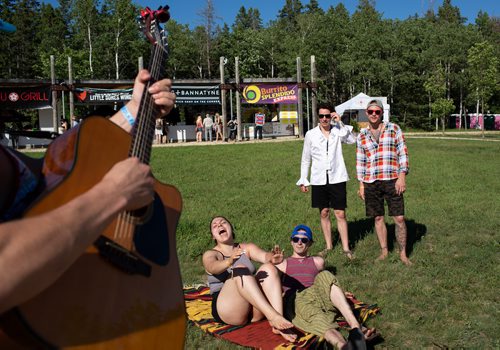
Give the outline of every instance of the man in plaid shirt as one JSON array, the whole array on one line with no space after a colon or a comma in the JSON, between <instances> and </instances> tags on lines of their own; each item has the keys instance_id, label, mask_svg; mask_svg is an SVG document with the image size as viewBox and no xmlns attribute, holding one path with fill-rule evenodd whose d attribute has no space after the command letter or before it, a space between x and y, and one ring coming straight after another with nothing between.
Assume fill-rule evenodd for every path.
<instances>
[{"instance_id":1,"label":"man in plaid shirt","mask_svg":"<svg viewBox=\"0 0 500 350\"><path fill-rule=\"evenodd\" d=\"M368 103L366 111L369 122L368 128L362 129L357 138L356 165L357 177L360 182L358 194L365 202L367 216L375 218L375 228L381 249L381 254L377 260L384 260L388 257L387 230L384 218L385 213L384 206L384 200L388 203L389 215L393 217L396 228L395 232L400 252L400 258L405 265L412 265L406 254L407 230L404 215L404 201L403 194L406 189L405 177L409 170L408 153L404 138L400 127L392 122L383 123L383 103L375 98Z\"/></svg>"}]
</instances>

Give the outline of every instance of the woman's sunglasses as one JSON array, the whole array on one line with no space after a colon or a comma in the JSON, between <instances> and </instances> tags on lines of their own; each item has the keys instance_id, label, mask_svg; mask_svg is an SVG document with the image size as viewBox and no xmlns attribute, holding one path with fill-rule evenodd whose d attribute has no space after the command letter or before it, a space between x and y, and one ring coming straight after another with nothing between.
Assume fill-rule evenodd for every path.
<instances>
[{"instance_id":1,"label":"woman's sunglasses","mask_svg":"<svg viewBox=\"0 0 500 350\"><path fill-rule=\"evenodd\" d=\"M298 243L300 240L303 244L307 244L309 241L309 239L304 237L305 238L299 237L293 237L292 240L294 243Z\"/></svg>"},{"instance_id":2,"label":"woman's sunglasses","mask_svg":"<svg viewBox=\"0 0 500 350\"><path fill-rule=\"evenodd\" d=\"M367 114L369 115L376 114L377 116L381 114L382 111L380 110L367 110Z\"/></svg>"}]
</instances>

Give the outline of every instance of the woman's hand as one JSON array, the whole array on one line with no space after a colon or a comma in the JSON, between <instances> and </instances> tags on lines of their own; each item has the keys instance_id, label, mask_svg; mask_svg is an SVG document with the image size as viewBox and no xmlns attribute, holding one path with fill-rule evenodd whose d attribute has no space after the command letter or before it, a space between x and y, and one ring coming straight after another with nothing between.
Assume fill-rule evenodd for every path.
<instances>
[{"instance_id":1,"label":"woman's hand","mask_svg":"<svg viewBox=\"0 0 500 350\"><path fill-rule=\"evenodd\" d=\"M239 244L237 247L233 247L233 250L231 255L228 260L230 261L229 266L231 266L234 262L235 261L239 259L242 254L246 253L246 252Z\"/></svg>"}]
</instances>

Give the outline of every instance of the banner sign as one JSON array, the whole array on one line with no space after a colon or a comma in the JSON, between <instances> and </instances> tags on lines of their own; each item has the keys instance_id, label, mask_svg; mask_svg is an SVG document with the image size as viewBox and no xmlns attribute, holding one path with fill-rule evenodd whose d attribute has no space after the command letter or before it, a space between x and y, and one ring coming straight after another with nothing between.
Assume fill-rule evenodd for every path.
<instances>
[{"instance_id":1,"label":"banner sign","mask_svg":"<svg viewBox=\"0 0 500 350\"><path fill-rule=\"evenodd\" d=\"M51 107L51 90L49 85L45 86L23 87L4 87L0 88L0 108L5 109L37 109Z\"/></svg>"},{"instance_id":2,"label":"banner sign","mask_svg":"<svg viewBox=\"0 0 500 350\"><path fill-rule=\"evenodd\" d=\"M297 84L293 85L287 84L240 84L240 86L243 90L242 97L242 103L257 104L296 104L298 100L298 88Z\"/></svg>"},{"instance_id":3,"label":"banner sign","mask_svg":"<svg viewBox=\"0 0 500 350\"><path fill-rule=\"evenodd\" d=\"M172 90L176 95L176 104L183 105L220 105L220 92L219 85L207 84L176 84L172 86ZM108 104L118 102L128 102L132 97L133 88L127 89L110 89L80 88L75 90L75 95L79 102L90 104Z\"/></svg>"},{"instance_id":4,"label":"banner sign","mask_svg":"<svg viewBox=\"0 0 500 350\"><path fill-rule=\"evenodd\" d=\"M77 88L74 92L75 97L77 98L79 102L87 104L108 104L118 102L125 102L129 101L132 97L132 89L92 89L94 88L83 89Z\"/></svg>"},{"instance_id":5,"label":"banner sign","mask_svg":"<svg viewBox=\"0 0 500 350\"><path fill-rule=\"evenodd\" d=\"M187 104L194 105L220 105L220 92L219 85L203 84L175 84L172 86L172 90L176 95L176 104L183 105Z\"/></svg>"}]
</instances>

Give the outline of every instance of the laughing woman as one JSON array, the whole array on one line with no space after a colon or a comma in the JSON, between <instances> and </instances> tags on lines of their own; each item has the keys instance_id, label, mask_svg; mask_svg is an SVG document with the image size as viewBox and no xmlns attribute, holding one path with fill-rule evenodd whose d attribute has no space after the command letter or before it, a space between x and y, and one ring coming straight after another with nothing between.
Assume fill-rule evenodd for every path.
<instances>
[{"instance_id":1,"label":"laughing woman","mask_svg":"<svg viewBox=\"0 0 500 350\"><path fill-rule=\"evenodd\" d=\"M233 225L221 215L213 218L210 224L211 234L216 244L214 248L205 252L203 256L203 264L208 276L208 281L212 298L212 315L216 321L232 325L240 325L261 320L266 317L273 329L273 333L281 334L286 340L294 342L296 335L291 329L294 325L283 317L283 306L281 292L281 284L278 272L274 265L283 262L283 254L279 247L275 247L272 252L266 252L253 243L234 243ZM252 260L263 264L255 274L255 270Z\"/></svg>"}]
</instances>

